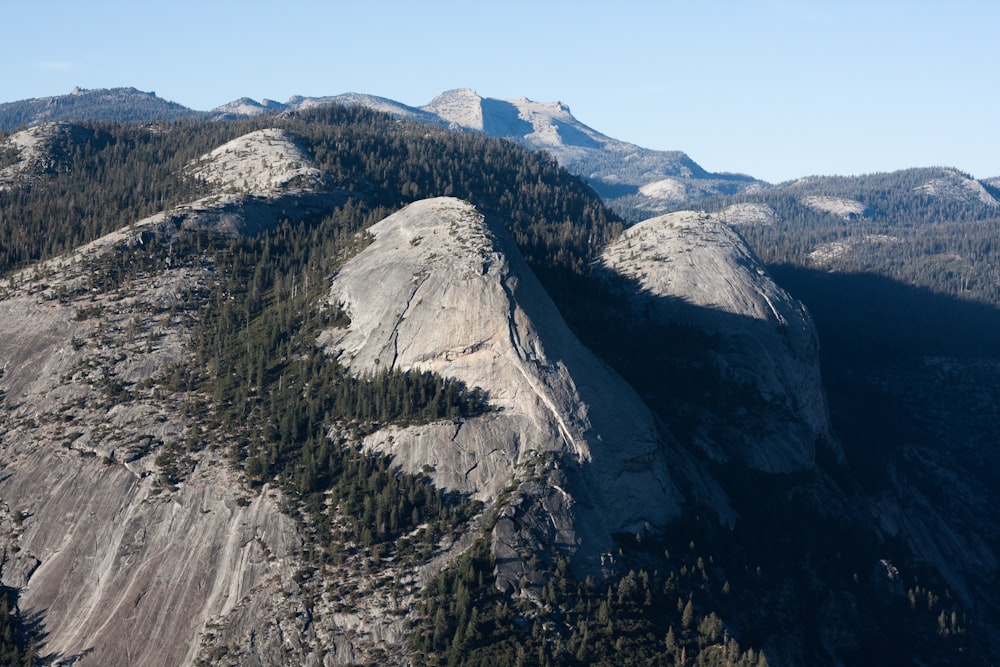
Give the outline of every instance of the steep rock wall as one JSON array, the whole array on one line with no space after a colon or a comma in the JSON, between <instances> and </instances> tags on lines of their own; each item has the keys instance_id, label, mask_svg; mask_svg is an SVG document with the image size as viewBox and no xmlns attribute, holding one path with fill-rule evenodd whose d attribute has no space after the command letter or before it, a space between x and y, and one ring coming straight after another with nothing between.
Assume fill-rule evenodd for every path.
<instances>
[{"instance_id":1,"label":"steep rock wall","mask_svg":"<svg viewBox=\"0 0 1000 667\"><path fill-rule=\"evenodd\" d=\"M680 496L668 470L668 459L651 415L628 385L577 342L503 230L487 222L469 203L443 197L415 203L370 228L373 243L344 266L333 281L329 298L350 313L350 327L327 332L321 340L357 373L384 367L431 370L486 391L495 412L461 422L385 430L368 437L367 447L390 454L405 470L427 472L441 485L489 502L529 468L546 481L530 501L549 517L545 539L581 556L580 562L596 563L615 532L665 524L679 512Z\"/></svg>"},{"instance_id":2,"label":"steep rock wall","mask_svg":"<svg viewBox=\"0 0 1000 667\"><path fill-rule=\"evenodd\" d=\"M701 332L711 367L703 371L717 374L726 387L744 387L743 395L726 403L717 400L709 410L734 410L732 414L701 414L700 443L712 457L722 460L734 459L765 472L790 472L812 467L818 441L832 447L818 362L818 341L812 321L802 305L775 284L738 235L716 217L686 210L650 219L629 228L603 252L604 267L627 280L637 317ZM711 434L716 424L737 423L740 429L727 429L724 439Z\"/></svg>"}]
</instances>

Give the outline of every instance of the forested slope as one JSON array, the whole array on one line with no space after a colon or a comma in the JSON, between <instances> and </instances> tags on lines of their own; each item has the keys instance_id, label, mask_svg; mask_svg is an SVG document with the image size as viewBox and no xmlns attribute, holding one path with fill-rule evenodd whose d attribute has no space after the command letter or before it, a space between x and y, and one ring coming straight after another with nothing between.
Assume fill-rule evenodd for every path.
<instances>
[{"instance_id":1,"label":"forested slope","mask_svg":"<svg viewBox=\"0 0 1000 667\"><path fill-rule=\"evenodd\" d=\"M912 560L911 549L870 528L870 498L856 493L861 462L828 461L793 474L770 474L704 457L678 418L677 397L704 406L714 390L726 396L725 412L747 409L742 391L705 375L706 333L692 327L649 324L622 301L623 286L597 270L598 255L624 228L588 187L547 158L496 139L413 125L367 110L332 106L272 117L220 122L90 123L54 127L43 162L22 163L13 149L3 152L4 184L0 194L0 257L5 295L46 313L66 308L95 332L92 338L70 338L68 349L106 365L72 377L95 377L88 389L108 411L140 400L172 407L184 420L183 437L133 444L156 496L180 498L202 464L225 462L242 481L240 496L264 505L277 488L302 540L289 586L303 607L282 616L282 633L295 626L306 640L284 659L322 659L321 619L361 613L366 596L413 601L405 643L336 635L325 648L341 662L412 661L429 664L796 664L838 660L874 664L920 657L929 664L978 663L989 649L983 621L967 600L952 595L940 573ZM361 452L357 439L384 427L473 418L493 411L488 395L443 376L409 371L351 374L315 346L319 332L347 324L345 313L326 300L330 277L368 243L363 230L411 202L437 196L458 197L504 226L577 337L637 388L661 424L665 447L677 447L676 465L729 499L736 511L721 521L717 509L689 499L682 518L663 531L620 534L606 569L580 581L564 554L539 552L515 597L498 591L488 530L507 514L434 486L426 475L402 474L389 458ZM192 175L191 164L220 145L266 127L292 135L320 174L317 182L291 184L278 198L254 194L227 205L217 187ZM87 464L125 465L111 434L102 442L84 405L75 401L36 417ZM233 615L219 620L199 638L198 657L208 664L234 664L260 657ZM152 215L156 222L132 229L108 252L86 259L72 281L60 273L70 251ZM183 353L141 378L124 372L128 355L161 351L171 336L184 339ZM168 274L186 276L184 286L154 302L130 301ZM262 211L252 229L208 225L208 221L242 218L251 206ZM539 479L565 463L543 455L533 465ZM416 573L444 554L440 567L419 586ZM27 425L10 422L3 437L28 437ZM128 341L129 354L115 352L116 336ZM25 376L0 379L8 391Z\"/></svg>"}]
</instances>

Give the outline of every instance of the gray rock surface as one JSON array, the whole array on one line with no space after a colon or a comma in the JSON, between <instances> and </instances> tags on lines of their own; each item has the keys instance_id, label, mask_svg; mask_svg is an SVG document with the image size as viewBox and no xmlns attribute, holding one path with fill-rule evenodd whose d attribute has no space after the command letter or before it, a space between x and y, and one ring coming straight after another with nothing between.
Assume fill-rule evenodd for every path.
<instances>
[{"instance_id":1,"label":"gray rock surface","mask_svg":"<svg viewBox=\"0 0 1000 667\"><path fill-rule=\"evenodd\" d=\"M959 202L979 203L992 207L1000 206L1000 202L984 188L982 183L954 169L944 169L939 177L930 180L915 189L916 192L933 197Z\"/></svg>"},{"instance_id":2,"label":"gray rock surface","mask_svg":"<svg viewBox=\"0 0 1000 667\"><path fill-rule=\"evenodd\" d=\"M501 227L486 221L470 204L445 197L415 203L370 228L373 243L346 264L332 282L330 300L343 306L352 317L349 328L330 330L322 341L358 374L384 368L431 370L487 391L494 412L468 420L384 430L367 438L366 447L392 455L405 471L428 471L439 485L491 502L514 480L538 482L538 487L514 486L525 505L519 527L535 526L533 541L577 554L579 566L596 565L615 532L665 524L679 513L680 495L668 471L667 457L650 413L630 388L575 339Z\"/></svg>"},{"instance_id":3,"label":"gray rock surface","mask_svg":"<svg viewBox=\"0 0 1000 667\"><path fill-rule=\"evenodd\" d=\"M202 425L206 398L166 388L165 376L191 360L188 344L197 319L195 309L215 277L210 259L181 263L151 275L138 274L106 290L92 286L108 258L146 243L169 242L184 229L200 229L227 236L272 224L278 214L330 201L292 188L308 185L311 175L291 137L260 131L198 161L202 176L231 191L152 216L63 255L0 280L0 582L18 590L20 612L40 622L42 655L56 664L113 665L265 664L321 664L328 649L344 663L364 658L374 641L401 641L403 617L387 617L379 597L347 620L314 589L306 596L296 575L301 569L301 541L295 522L281 510L283 497L274 489L253 492L217 449L226 444ZM272 177L254 170L264 160L278 172Z\"/></svg>"},{"instance_id":4,"label":"gray rock surface","mask_svg":"<svg viewBox=\"0 0 1000 667\"><path fill-rule=\"evenodd\" d=\"M802 305L777 286L736 233L716 217L703 213L685 211L649 219L626 230L603 254L604 267L632 282L637 309L659 322L684 326L702 333L711 355L713 370L730 386L745 386L747 395L735 405L743 427L721 439L710 434L713 424L732 421L732 414L722 419L703 416L701 444L712 457L722 460L735 459L764 472L792 472L813 466L816 442L830 442L829 428L818 363L818 343L813 323Z\"/></svg>"},{"instance_id":5,"label":"gray rock surface","mask_svg":"<svg viewBox=\"0 0 1000 667\"><path fill-rule=\"evenodd\" d=\"M199 441L198 430L179 397L140 388L142 381L160 377L186 358L185 343L193 320L183 312L174 315L165 304L211 278L209 268L168 270L149 282L139 280L105 293L80 288L100 257L119 244L128 244L129 234L122 232L66 258L50 262L0 283L0 390L4 395L0 420L0 576L4 584L18 589L21 612L41 620L43 655L59 664L124 665L173 665L194 663L201 636L211 623L274 588L295 588L293 560L300 541L293 521L278 510L278 499L270 494L247 495L238 477L212 451L185 453L187 441ZM258 608L243 628L263 630L273 623L273 608ZM175 451L184 473L181 480L165 482L164 467Z\"/></svg>"}]
</instances>

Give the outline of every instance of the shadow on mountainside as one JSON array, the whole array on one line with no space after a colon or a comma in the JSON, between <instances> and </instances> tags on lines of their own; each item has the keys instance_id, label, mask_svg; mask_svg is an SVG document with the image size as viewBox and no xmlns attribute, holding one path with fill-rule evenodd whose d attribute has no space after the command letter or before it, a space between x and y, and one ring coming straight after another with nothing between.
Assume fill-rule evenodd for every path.
<instances>
[{"instance_id":1,"label":"shadow on mountainside","mask_svg":"<svg viewBox=\"0 0 1000 667\"><path fill-rule=\"evenodd\" d=\"M928 545L920 555L945 574L946 582L985 625L992 624L1000 608L995 583L1000 566L1000 518L990 509L1000 505L1000 371L1000 309L985 304L957 299L869 274L838 274L780 265L770 269L777 282L809 307L820 335L822 368L833 425L844 447L852 478L878 503L875 515L884 534ZM993 651L1000 650L994 634Z\"/></svg>"},{"instance_id":2,"label":"shadow on mountainside","mask_svg":"<svg viewBox=\"0 0 1000 667\"><path fill-rule=\"evenodd\" d=\"M881 366L925 356L974 357L1000 357L1000 309L985 304L963 300L907 285L873 274L842 274L781 265L768 267L775 280L809 308L820 334L823 359L828 363L832 362Z\"/></svg>"},{"instance_id":3,"label":"shadow on mountainside","mask_svg":"<svg viewBox=\"0 0 1000 667\"><path fill-rule=\"evenodd\" d=\"M565 314L575 333L636 389L653 412L666 422L682 443L706 439L729 441L730 454L745 441L782 428L782 424L797 416L787 414L787 407L762 394L753 372L759 364L766 364L768 359L754 359L755 354L767 355L776 353L767 343L784 334L788 352L793 356L809 346L808 333L783 331L778 323L695 305L679 297L658 295L647 292L638 281L599 267L584 283L585 287L565 296Z\"/></svg>"},{"instance_id":4,"label":"shadow on mountainside","mask_svg":"<svg viewBox=\"0 0 1000 667\"><path fill-rule=\"evenodd\" d=\"M681 443L724 488L740 518L735 527L717 537L741 562L763 562L782 571L783 586L795 580L804 605L797 613L802 624L820 636L826 623L816 611L834 602L836 588L871 574L882 558L901 566L911 587L915 576L955 594L978 627L968 641L990 643L1000 600L993 589L1000 550L1000 521L985 509L1000 504L997 435L1000 429L1000 310L931 293L876 276L849 276L778 267L772 273L778 283L810 309L818 332L822 375L834 434L845 455L840 461L817 448L816 470L787 475L761 473L734 462L718 464L695 441L711 425L710 436L732 446L755 418L779 419L750 387L734 383L719 370L718 356L730 353L733 340L684 323L711 323L715 330L753 330L774 324L644 293L638 282L599 270L576 293L562 296L566 316L577 335L630 382ZM893 651L912 642L891 642L879 633L923 633L916 624L906 631L888 617L877 621L862 614L853 625L870 623L874 633L864 641ZM653 312L670 312L672 324L654 321ZM826 592L813 588L821 580Z\"/></svg>"},{"instance_id":5,"label":"shadow on mountainside","mask_svg":"<svg viewBox=\"0 0 1000 667\"><path fill-rule=\"evenodd\" d=\"M782 266L770 268L776 282L808 307L819 336L819 361L833 429L847 456L847 470L837 475L871 492L886 488L889 475L905 447L918 446L951 453L948 468L980 481L988 494L1000 502L1000 481L993 471L1000 467L1000 451L995 438L1000 426L1000 309L949 297L873 275L846 275ZM740 430L767 404L747 383L736 382L717 371L717 359L733 342L688 323L707 323L716 331L742 330L750 338L775 324L693 305L681 299L645 295L636 281L599 271L566 312L575 332L635 387L653 411L666 421L682 441L697 431L699 409ZM655 322L654 312L669 312L671 323ZM644 306L630 306L628 295L641 294Z\"/></svg>"},{"instance_id":6,"label":"shadow on mountainside","mask_svg":"<svg viewBox=\"0 0 1000 667\"><path fill-rule=\"evenodd\" d=\"M704 463L730 496L743 524L733 536L749 552L785 563L791 575L813 558L811 569L862 567L865 559L895 558L912 574L929 567L955 593L981 626L976 641L989 641L1000 602L994 587L1000 560L1000 519L984 509L1000 505L1000 442L1000 309L931 292L872 275L843 275L782 266L770 268L776 282L808 307L818 333L822 378L833 432L844 453L844 461L834 460L818 448L816 474L777 475L755 472L737 464ZM630 382L692 452L698 448L683 440L697 433L699 409L726 425L732 431L714 430L713 435L727 439L747 425L746 415L760 414L761 398L712 371L715 355L726 353L724 339L682 324L659 325L620 297L642 292L637 283L615 275L613 290L591 285L590 309L569 313L580 336ZM768 323L645 294L648 309L667 309L675 322L715 322L722 331L739 327L750 333Z\"/></svg>"},{"instance_id":7,"label":"shadow on mountainside","mask_svg":"<svg viewBox=\"0 0 1000 667\"><path fill-rule=\"evenodd\" d=\"M489 136L520 137L533 133L534 128L531 123L520 118L519 111L516 106L506 101L488 98L484 98L481 103L484 123L483 132Z\"/></svg>"},{"instance_id":8,"label":"shadow on mountainside","mask_svg":"<svg viewBox=\"0 0 1000 667\"><path fill-rule=\"evenodd\" d=\"M1000 310L985 304L960 300L870 274L838 274L780 265L771 269L778 283L808 306L821 337L821 364L833 423L862 482L871 490L879 488L885 468L895 461L904 447L918 446L953 453L950 465L963 467L963 473L982 482L994 496L1000 495L1000 480L993 472L1000 464L1000 450L994 436L1000 429Z\"/></svg>"}]
</instances>

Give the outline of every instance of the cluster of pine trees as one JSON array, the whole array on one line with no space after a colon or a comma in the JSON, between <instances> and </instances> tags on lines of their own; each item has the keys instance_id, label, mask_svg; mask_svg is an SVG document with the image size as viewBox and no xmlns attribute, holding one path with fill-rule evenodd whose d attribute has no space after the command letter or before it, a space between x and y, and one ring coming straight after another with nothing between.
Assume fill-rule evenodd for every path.
<instances>
[{"instance_id":1,"label":"cluster of pine trees","mask_svg":"<svg viewBox=\"0 0 1000 667\"><path fill-rule=\"evenodd\" d=\"M190 303L188 315L196 319L192 362L161 379L161 389L188 393L192 414L208 430L188 447L222 446L253 487L277 483L292 501L292 511L313 540L306 548L316 572L361 553L375 568L386 555L425 558L444 535L483 511L479 505L436 489L425 476L401 474L387 458L363 453L352 444L357 436L387 425L470 418L490 409L487 395L436 375L392 369L373 375L353 376L315 342L320 331L346 323L346 314L325 300L328 280L339 264L365 244L363 229L413 200L442 195L461 197L504 222L527 260L579 336L639 387L652 408L664 417L673 392L712 384L710 380L651 373L649 350L667 344L679 355L699 348L689 331L665 330L634 336L626 313L612 307L617 293L592 267L597 253L623 227L591 190L543 154L529 153L505 141L407 124L368 110L326 107L275 117L209 123L188 120L150 125L89 123L63 137L53 168L0 191L0 274L57 254L152 213L207 194L205 185L185 176L185 165L218 145L258 128L279 127L297 135L330 189L346 193L343 202L321 214L280 217L271 228L231 239L193 231L118 248L86 289L109 289L186 261L211 264L218 280ZM856 563L873 562L867 546L854 544L865 531L850 525L823 537L830 523L795 500L796 479L764 499L758 480L745 477L727 481L727 488L748 510L734 536L704 522L690 531L704 548L686 547L688 540L655 545L622 535L622 569L601 581L577 581L565 560L538 564L546 582L534 601L505 598L494 589L488 541L484 539L426 590L413 634L416 656L429 664L764 664L760 645L786 620L778 611L747 617L745 609L798 609L816 624L813 578L821 571L824 583L848 587ZM895 625L864 609L846 622L871 623L874 632ZM115 387L108 400L120 400L131 388ZM790 536L788 524L802 528Z\"/></svg>"},{"instance_id":2,"label":"cluster of pine trees","mask_svg":"<svg viewBox=\"0 0 1000 667\"><path fill-rule=\"evenodd\" d=\"M761 192L704 203L708 210L719 210L735 203L766 204L775 214L772 223L743 225L738 229L765 265L836 270L841 273L868 274L962 300L1000 305L1000 248L995 241L1000 230L1000 210L962 188L960 180L946 193L931 194L924 186L965 176L938 169L915 169L856 177L829 177L806 179ZM816 196L845 198L860 203L864 213L847 218L807 206L804 200ZM826 259L813 252L836 243L839 249Z\"/></svg>"},{"instance_id":3,"label":"cluster of pine trees","mask_svg":"<svg viewBox=\"0 0 1000 667\"><path fill-rule=\"evenodd\" d=\"M36 667L41 664L38 653L36 637L29 633L25 633L20 619L16 613L16 608L13 603L14 592L5 587L0 587L0 665L7 667Z\"/></svg>"},{"instance_id":4,"label":"cluster of pine trees","mask_svg":"<svg viewBox=\"0 0 1000 667\"><path fill-rule=\"evenodd\" d=\"M716 598L730 595L730 583L718 580L712 566L691 548L673 564L667 551L663 569L630 570L621 576L579 581L569 573L569 561L560 557L552 568L540 568L546 579L535 600L509 599L499 594L492 584L493 563L488 540L481 539L452 568L439 574L425 589L419 622L414 628L413 648L415 660L421 664L474 666L503 665L695 665L756 667L768 664L764 654L751 648L743 650L717 613L708 609Z\"/></svg>"}]
</instances>

